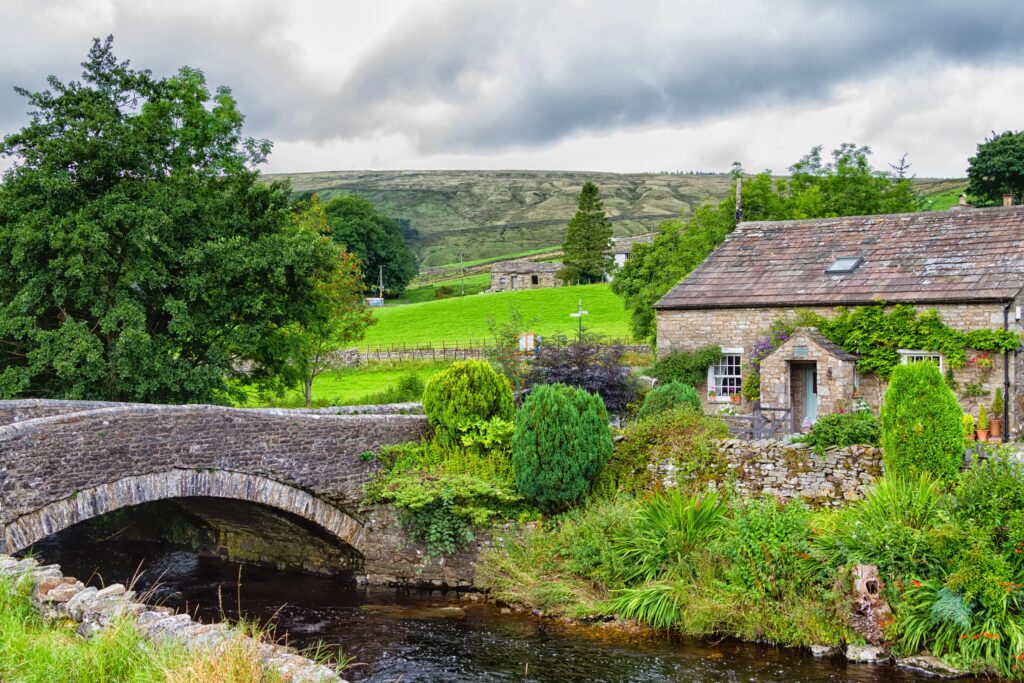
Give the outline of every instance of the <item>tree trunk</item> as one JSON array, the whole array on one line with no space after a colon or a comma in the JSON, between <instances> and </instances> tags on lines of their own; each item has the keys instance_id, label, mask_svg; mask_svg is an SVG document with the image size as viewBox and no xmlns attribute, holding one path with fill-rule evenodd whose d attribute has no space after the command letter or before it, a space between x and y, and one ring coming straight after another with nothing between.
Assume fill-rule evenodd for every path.
<instances>
[{"instance_id":1,"label":"tree trunk","mask_svg":"<svg viewBox=\"0 0 1024 683\"><path fill-rule=\"evenodd\" d=\"M304 379L304 393L305 397L306 407L312 407L312 400L311 396L312 390L313 377L310 376Z\"/></svg>"}]
</instances>

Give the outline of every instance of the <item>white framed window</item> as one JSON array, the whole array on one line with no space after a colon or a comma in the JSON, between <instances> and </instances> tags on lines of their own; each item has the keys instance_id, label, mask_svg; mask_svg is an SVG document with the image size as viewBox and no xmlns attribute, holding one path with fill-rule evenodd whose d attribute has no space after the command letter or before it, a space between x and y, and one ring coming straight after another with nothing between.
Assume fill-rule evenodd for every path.
<instances>
[{"instance_id":1,"label":"white framed window","mask_svg":"<svg viewBox=\"0 0 1024 683\"><path fill-rule=\"evenodd\" d=\"M944 371L944 360L941 353L928 351L916 350L910 350L900 349L898 352L901 358L901 364L905 365L910 363L927 361L936 363L939 367L940 371Z\"/></svg>"},{"instance_id":2,"label":"white framed window","mask_svg":"<svg viewBox=\"0 0 1024 683\"><path fill-rule=\"evenodd\" d=\"M742 386L742 365L741 361L743 349L739 348L724 348L720 361L708 368L708 399L713 401L728 402L732 395L739 394Z\"/></svg>"}]
</instances>

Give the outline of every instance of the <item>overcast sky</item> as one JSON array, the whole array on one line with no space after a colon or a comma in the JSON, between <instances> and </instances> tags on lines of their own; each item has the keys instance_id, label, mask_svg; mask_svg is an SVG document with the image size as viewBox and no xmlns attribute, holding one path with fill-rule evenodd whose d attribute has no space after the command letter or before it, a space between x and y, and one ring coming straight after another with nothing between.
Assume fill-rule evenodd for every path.
<instances>
[{"instance_id":1,"label":"overcast sky","mask_svg":"<svg viewBox=\"0 0 1024 683\"><path fill-rule=\"evenodd\" d=\"M293 172L340 169L559 169L612 171L725 170L737 159L749 170L784 170L816 143L830 149L845 141L872 146L876 167L906 154L918 176L961 176L977 143L991 132L1024 127L1024 0L665 0L435 0L289 0L0 0L4 47L0 68L0 132L12 132L27 122L26 107L11 87L42 88L47 74L76 79L92 37L114 33L117 55L163 76L186 64L204 71L212 85L230 85L247 117L247 133L276 142L267 172Z\"/></svg>"}]
</instances>

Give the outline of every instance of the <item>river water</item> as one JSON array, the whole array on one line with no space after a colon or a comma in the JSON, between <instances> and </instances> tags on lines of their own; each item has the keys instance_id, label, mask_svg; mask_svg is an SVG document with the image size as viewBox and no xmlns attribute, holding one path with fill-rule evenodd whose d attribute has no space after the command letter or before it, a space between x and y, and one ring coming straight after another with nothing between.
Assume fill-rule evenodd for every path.
<instances>
[{"instance_id":1,"label":"river water","mask_svg":"<svg viewBox=\"0 0 1024 683\"><path fill-rule=\"evenodd\" d=\"M117 542L96 543L64 534L36 545L32 552L43 561L61 564L65 573L97 585L136 580L136 589L153 591L151 600L187 611L203 622L243 616L275 625L276 635L301 648L321 641L340 648L357 663L344 673L348 680L380 683L459 682L599 683L604 682L703 682L845 681L869 683L925 680L923 676L886 666L848 665L841 659L818 660L803 651L747 644L729 640L716 643L654 635L629 635L606 627L568 625L523 614L502 614L493 606L460 600L460 594L360 588L351 581L294 574L200 557L188 549L160 544ZM437 607L458 606L466 613L460 618L438 618Z\"/></svg>"}]
</instances>

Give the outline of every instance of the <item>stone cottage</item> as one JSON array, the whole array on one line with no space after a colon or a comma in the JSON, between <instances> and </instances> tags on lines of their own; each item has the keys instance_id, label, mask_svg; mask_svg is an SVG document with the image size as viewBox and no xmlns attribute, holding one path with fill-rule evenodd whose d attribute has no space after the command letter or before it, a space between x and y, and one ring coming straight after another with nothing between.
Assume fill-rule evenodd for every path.
<instances>
[{"instance_id":1,"label":"stone cottage","mask_svg":"<svg viewBox=\"0 0 1024 683\"><path fill-rule=\"evenodd\" d=\"M496 263L491 270L491 283L490 292L496 292L554 287L561 286L562 282L556 277L556 273L562 268L562 263L554 263L536 262L525 260L515 260Z\"/></svg>"},{"instance_id":2,"label":"stone cottage","mask_svg":"<svg viewBox=\"0 0 1024 683\"><path fill-rule=\"evenodd\" d=\"M754 345L768 333L773 320L794 319L802 309L832 317L839 308L878 304L909 304L919 311L935 310L946 325L957 330L1006 329L1020 333L1024 290L1024 207L981 209L959 206L949 211L785 221L741 223L719 248L656 304L658 353L664 355L676 350L694 350L713 343L723 349L722 361L708 369L707 384L701 389L709 406L730 401L730 395L739 392ZM859 377L855 357L824 338L815 328L801 328L761 363L761 404L766 407L790 410L794 429L862 398L877 409L886 385L875 376ZM1004 388L1006 433L1021 434L1018 415L1024 415L1024 360L1021 353L992 354L990 367L966 366L953 373L959 385L979 387L972 396L959 394L966 410L974 411L980 402L990 403L996 386ZM901 349L901 362L928 360L947 370L942 355L925 349Z\"/></svg>"},{"instance_id":3,"label":"stone cottage","mask_svg":"<svg viewBox=\"0 0 1024 683\"><path fill-rule=\"evenodd\" d=\"M642 243L652 243L654 236L653 234L642 234L633 236L613 237L611 247L615 266L620 268L624 266L626 261L630 258L634 245Z\"/></svg>"}]
</instances>

